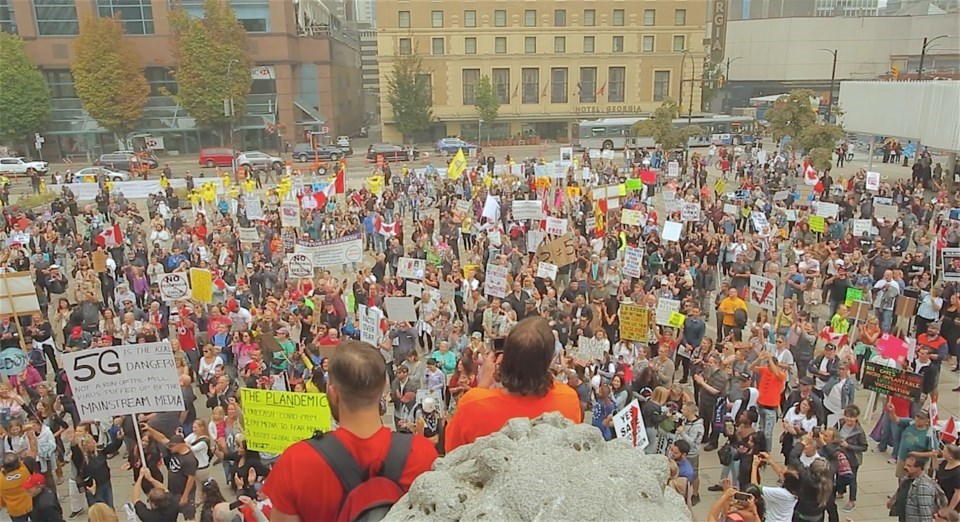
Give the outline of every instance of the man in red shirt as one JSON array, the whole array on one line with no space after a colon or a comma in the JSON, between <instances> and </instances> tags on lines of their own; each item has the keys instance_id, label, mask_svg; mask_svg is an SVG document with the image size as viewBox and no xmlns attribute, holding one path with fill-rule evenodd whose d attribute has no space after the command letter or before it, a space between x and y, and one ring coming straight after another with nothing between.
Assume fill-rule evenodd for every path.
<instances>
[{"instance_id":1,"label":"man in red shirt","mask_svg":"<svg viewBox=\"0 0 960 522\"><path fill-rule=\"evenodd\" d=\"M191 373L195 377L199 364L199 357L198 346L196 336L196 325L189 316L192 312L191 308L184 307L180 309L177 327L177 336L180 346L188 360Z\"/></svg>"},{"instance_id":2,"label":"man in red shirt","mask_svg":"<svg viewBox=\"0 0 960 522\"><path fill-rule=\"evenodd\" d=\"M328 372L327 395L333 417L339 424L340 428L323 436L336 438L350 453L361 469L370 470L372 476L383 468L393 435L391 430L382 424L380 412L380 400L385 384L386 368L384 358L377 349L368 344L350 340L341 344L331 359ZM264 487L264 492L269 498L273 507L271 522L299 522L336 519L345 493L340 481L321 454L307 441L301 441L286 449L275 465ZM411 448L398 484L405 493L417 477L430 469L438 454L432 443L421 435L414 435Z\"/></svg>"}]
</instances>

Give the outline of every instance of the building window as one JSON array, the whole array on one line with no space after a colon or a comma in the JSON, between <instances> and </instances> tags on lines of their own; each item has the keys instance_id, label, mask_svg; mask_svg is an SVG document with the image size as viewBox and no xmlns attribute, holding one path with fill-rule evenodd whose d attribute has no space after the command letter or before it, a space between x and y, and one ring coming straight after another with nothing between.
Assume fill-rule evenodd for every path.
<instances>
[{"instance_id":1,"label":"building window","mask_svg":"<svg viewBox=\"0 0 960 522\"><path fill-rule=\"evenodd\" d=\"M642 43L642 52L654 52L654 46L655 42L654 40L655 36L643 36Z\"/></svg>"},{"instance_id":2,"label":"building window","mask_svg":"<svg viewBox=\"0 0 960 522\"><path fill-rule=\"evenodd\" d=\"M608 81L607 102L625 102L625 67L609 67L608 72Z\"/></svg>"},{"instance_id":3,"label":"building window","mask_svg":"<svg viewBox=\"0 0 960 522\"><path fill-rule=\"evenodd\" d=\"M410 11L398 11L398 28L411 28L411 15Z\"/></svg>"},{"instance_id":4,"label":"building window","mask_svg":"<svg viewBox=\"0 0 960 522\"><path fill-rule=\"evenodd\" d=\"M74 85L72 74L69 70L45 70L42 71L53 99L73 99L78 98Z\"/></svg>"},{"instance_id":5,"label":"building window","mask_svg":"<svg viewBox=\"0 0 960 522\"><path fill-rule=\"evenodd\" d=\"M613 12L613 17L612 26L624 26L625 22L625 13L623 9L615 9Z\"/></svg>"},{"instance_id":6,"label":"building window","mask_svg":"<svg viewBox=\"0 0 960 522\"><path fill-rule=\"evenodd\" d=\"M554 53L561 54L565 53L565 37L561 36L557 36L554 40Z\"/></svg>"},{"instance_id":7,"label":"building window","mask_svg":"<svg viewBox=\"0 0 960 522\"><path fill-rule=\"evenodd\" d=\"M15 17L13 7L10 0L0 0L0 30L9 34L17 34L17 30Z\"/></svg>"},{"instance_id":8,"label":"building window","mask_svg":"<svg viewBox=\"0 0 960 522\"><path fill-rule=\"evenodd\" d=\"M670 71L654 71L654 84L653 101L662 101L669 96L670 88Z\"/></svg>"},{"instance_id":9,"label":"building window","mask_svg":"<svg viewBox=\"0 0 960 522\"><path fill-rule=\"evenodd\" d=\"M568 68L551 68L551 103L568 103Z\"/></svg>"},{"instance_id":10,"label":"building window","mask_svg":"<svg viewBox=\"0 0 960 522\"><path fill-rule=\"evenodd\" d=\"M432 55L444 55L444 38L432 38L431 45Z\"/></svg>"},{"instance_id":11,"label":"building window","mask_svg":"<svg viewBox=\"0 0 960 522\"><path fill-rule=\"evenodd\" d=\"M673 52L683 52L685 49L685 37L682 35L677 35L673 37Z\"/></svg>"},{"instance_id":12,"label":"building window","mask_svg":"<svg viewBox=\"0 0 960 522\"><path fill-rule=\"evenodd\" d=\"M506 37L495 37L495 54L506 54L507 50L507 41Z\"/></svg>"},{"instance_id":13,"label":"building window","mask_svg":"<svg viewBox=\"0 0 960 522\"><path fill-rule=\"evenodd\" d=\"M644 26L654 26L656 22L656 11L653 9L646 9L644 12Z\"/></svg>"},{"instance_id":14,"label":"building window","mask_svg":"<svg viewBox=\"0 0 960 522\"><path fill-rule=\"evenodd\" d=\"M595 36L585 36L583 39L583 53L595 53Z\"/></svg>"},{"instance_id":15,"label":"building window","mask_svg":"<svg viewBox=\"0 0 960 522\"><path fill-rule=\"evenodd\" d=\"M524 42L524 52L527 54L532 54L536 53L536 37L525 37Z\"/></svg>"},{"instance_id":16,"label":"building window","mask_svg":"<svg viewBox=\"0 0 960 522\"><path fill-rule=\"evenodd\" d=\"M593 67L580 67L579 94L579 99L580 103L594 103L597 99L597 68Z\"/></svg>"},{"instance_id":17,"label":"building window","mask_svg":"<svg viewBox=\"0 0 960 522\"><path fill-rule=\"evenodd\" d=\"M146 67L144 71L144 75L150 87L150 96L159 97L167 96L166 92L175 95L178 91L178 86L175 79L167 68L163 67Z\"/></svg>"},{"instance_id":18,"label":"building window","mask_svg":"<svg viewBox=\"0 0 960 522\"><path fill-rule=\"evenodd\" d=\"M444 18L443 11L431 11L432 28L442 28L444 25Z\"/></svg>"},{"instance_id":19,"label":"building window","mask_svg":"<svg viewBox=\"0 0 960 522\"><path fill-rule=\"evenodd\" d=\"M492 71L492 75L491 80L495 89L498 99L501 104L510 104L510 69L506 68L494 68Z\"/></svg>"},{"instance_id":20,"label":"building window","mask_svg":"<svg viewBox=\"0 0 960 522\"><path fill-rule=\"evenodd\" d=\"M462 74L463 93L462 96L463 105L474 105L476 100L475 93L476 86L480 78L480 69L463 69Z\"/></svg>"},{"instance_id":21,"label":"building window","mask_svg":"<svg viewBox=\"0 0 960 522\"><path fill-rule=\"evenodd\" d=\"M584 10L583 19L583 26L595 26L596 22L596 11L593 9Z\"/></svg>"},{"instance_id":22,"label":"building window","mask_svg":"<svg viewBox=\"0 0 960 522\"><path fill-rule=\"evenodd\" d=\"M527 104L534 104L539 103L539 68L524 68L521 70L522 76L522 103Z\"/></svg>"},{"instance_id":23,"label":"building window","mask_svg":"<svg viewBox=\"0 0 960 522\"><path fill-rule=\"evenodd\" d=\"M233 1L230 6L233 10L238 20L247 32L269 32L270 7L270 0L246 0L242 2ZM203 7L203 1L190 0L191 2L198 3L198 9L199 13L198 17L202 17ZM181 3L188 3L184 1Z\"/></svg>"},{"instance_id":24,"label":"building window","mask_svg":"<svg viewBox=\"0 0 960 522\"><path fill-rule=\"evenodd\" d=\"M686 9L675 9L675 26L682 26L686 25Z\"/></svg>"},{"instance_id":25,"label":"building window","mask_svg":"<svg viewBox=\"0 0 960 522\"><path fill-rule=\"evenodd\" d=\"M412 54L412 42L410 38L399 38L399 54L402 56L408 56Z\"/></svg>"},{"instance_id":26,"label":"building window","mask_svg":"<svg viewBox=\"0 0 960 522\"><path fill-rule=\"evenodd\" d=\"M476 27L476 10L469 10L464 12L464 27Z\"/></svg>"},{"instance_id":27,"label":"building window","mask_svg":"<svg viewBox=\"0 0 960 522\"><path fill-rule=\"evenodd\" d=\"M38 34L44 36L79 35L79 24L77 15L76 4L74 0L34 0L34 5Z\"/></svg>"},{"instance_id":28,"label":"building window","mask_svg":"<svg viewBox=\"0 0 960 522\"><path fill-rule=\"evenodd\" d=\"M477 54L477 39L474 37L466 37L464 41L464 46L465 54Z\"/></svg>"},{"instance_id":29,"label":"building window","mask_svg":"<svg viewBox=\"0 0 960 522\"><path fill-rule=\"evenodd\" d=\"M506 10L496 10L494 14L494 21L495 27L506 27Z\"/></svg>"},{"instance_id":30,"label":"building window","mask_svg":"<svg viewBox=\"0 0 960 522\"><path fill-rule=\"evenodd\" d=\"M614 53L620 53L624 52L624 36L613 36L612 43L612 49Z\"/></svg>"},{"instance_id":31,"label":"building window","mask_svg":"<svg viewBox=\"0 0 960 522\"><path fill-rule=\"evenodd\" d=\"M524 14L525 26L528 27L536 27L536 10L526 10Z\"/></svg>"},{"instance_id":32,"label":"building window","mask_svg":"<svg viewBox=\"0 0 960 522\"><path fill-rule=\"evenodd\" d=\"M154 33L154 25L150 0L97 0L98 14L101 18L110 18L118 14L122 20L125 33L135 35L145 35Z\"/></svg>"},{"instance_id":33,"label":"building window","mask_svg":"<svg viewBox=\"0 0 960 522\"><path fill-rule=\"evenodd\" d=\"M554 17L554 27L562 27L566 26L566 11L561 9L555 10Z\"/></svg>"}]
</instances>

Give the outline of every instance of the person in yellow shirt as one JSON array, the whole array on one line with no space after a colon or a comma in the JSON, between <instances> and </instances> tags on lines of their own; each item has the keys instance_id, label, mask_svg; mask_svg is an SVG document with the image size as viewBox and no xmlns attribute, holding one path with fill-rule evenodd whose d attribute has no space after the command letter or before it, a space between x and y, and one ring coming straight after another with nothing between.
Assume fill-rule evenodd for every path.
<instances>
[{"instance_id":1,"label":"person in yellow shirt","mask_svg":"<svg viewBox=\"0 0 960 522\"><path fill-rule=\"evenodd\" d=\"M741 331L743 324L737 325L736 316L736 310L742 310L744 319L746 317L747 309L747 305L745 301L739 297L737 289L731 287L727 292L727 296L720 303L718 307L718 311L722 316L723 338L732 333L736 340L741 340Z\"/></svg>"},{"instance_id":2,"label":"person in yellow shirt","mask_svg":"<svg viewBox=\"0 0 960 522\"><path fill-rule=\"evenodd\" d=\"M9 453L4 455L2 468L0 468L0 508L5 507L12 522L28 522L33 506L32 496L23 488L23 483L27 481L31 474L27 467L22 463L16 454Z\"/></svg>"}]
</instances>

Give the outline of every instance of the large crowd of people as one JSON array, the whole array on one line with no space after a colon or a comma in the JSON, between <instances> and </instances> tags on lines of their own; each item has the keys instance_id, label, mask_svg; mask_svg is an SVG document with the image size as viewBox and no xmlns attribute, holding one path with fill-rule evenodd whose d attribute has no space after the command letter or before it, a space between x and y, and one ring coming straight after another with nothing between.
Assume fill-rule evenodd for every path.
<instances>
[{"instance_id":1,"label":"large crowd of people","mask_svg":"<svg viewBox=\"0 0 960 522\"><path fill-rule=\"evenodd\" d=\"M704 490L720 493L708 520L835 522L857 508L859 469L868 451L890 455L889 513L903 521L956 521L960 497L960 454L952 421L935 406L957 400L960 365L960 275L941 262L941 251L960 247L960 200L932 172L929 154L916 158L912 179L888 180L862 170L844 177L758 147L718 147L688 156L659 149L576 156L559 162L478 156L437 166L378 165L361 188L347 189L342 172L329 181L289 172L261 189L225 173L217 195L191 178L186 194L171 187L144 200L129 199L101 179L95 201L80 201L67 185L53 185L59 197L44 208L3 207L0 262L7 272L30 273L40 309L0 323L0 350L22 349L27 365L0 383L0 504L13 522L135 517L147 521L315 521L383 513L436 459L501 428L510 419L557 411L572 422L593 424L608 439L646 440L645 453L665 456L672 472L668 486L696 507ZM162 341L171 345L186 409L92 420L81 419L61 354L106 347ZM336 429L270 454L248 443L241 390L246 387L326 394ZM289 254L360 234L363 260L315 267L313 277L292 277ZM167 299L159 280L194 268L210 270L212 287L209 299ZM903 374L920 392L881 394L863 383L878 365ZM616 428L615 418L637 400L640 421L627 432ZM707 454L715 454L723 470L708 483L699 471ZM134 484L132 499L114 497L119 480ZM391 308L394 298L412 298L413 311ZM295 202L295 227L284 210Z\"/></svg>"}]
</instances>

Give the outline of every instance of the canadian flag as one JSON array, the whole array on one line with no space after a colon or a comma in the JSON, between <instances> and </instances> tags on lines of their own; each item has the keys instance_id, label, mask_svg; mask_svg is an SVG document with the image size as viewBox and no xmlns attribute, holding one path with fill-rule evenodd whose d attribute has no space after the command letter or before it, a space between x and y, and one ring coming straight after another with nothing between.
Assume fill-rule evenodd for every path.
<instances>
[{"instance_id":1,"label":"canadian flag","mask_svg":"<svg viewBox=\"0 0 960 522\"><path fill-rule=\"evenodd\" d=\"M334 194L336 183L332 184L329 184L321 190L313 193L313 196L317 203L317 208L323 208L326 204L332 194Z\"/></svg>"},{"instance_id":2,"label":"canadian flag","mask_svg":"<svg viewBox=\"0 0 960 522\"><path fill-rule=\"evenodd\" d=\"M848 341L848 334L839 334L835 332L831 327L826 327L819 333L819 338L824 339L828 343L832 343L839 347L846 345Z\"/></svg>"},{"instance_id":3,"label":"canadian flag","mask_svg":"<svg viewBox=\"0 0 960 522\"><path fill-rule=\"evenodd\" d=\"M810 186L816 186L819 180L818 175L816 171L812 166L809 161L804 161L804 184Z\"/></svg>"},{"instance_id":4,"label":"canadian flag","mask_svg":"<svg viewBox=\"0 0 960 522\"><path fill-rule=\"evenodd\" d=\"M336 194L345 194L345 171L342 162L337 172L334 184Z\"/></svg>"},{"instance_id":5,"label":"canadian flag","mask_svg":"<svg viewBox=\"0 0 960 522\"><path fill-rule=\"evenodd\" d=\"M377 218L376 224L377 230L380 234L385 236L392 237L397 235L397 222L385 223L381 218Z\"/></svg>"},{"instance_id":6,"label":"canadian flag","mask_svg":"<svg viewBox=\"0 0 960 522\"><path fill-rule=\"evenodd\" d=\"M950 419L945 423L943 428L940 429L941 435L940 437L942 442L948 444L955 444L958 439L957 418L955 417L950 417Z\"/></svg>"},{"instance_id":7,"label":"canadian flag","mask_svg":"<svg viewBox=\"0 0 960 522\"><path fill-rule=\"evenodd\" d=\"M95 238L95 243L100 246L107 248L111 248L116 246L122 244L123 240L122 232L119 224L113 224L112 226L105 229Z\"/></svg>"}]
</instances>

